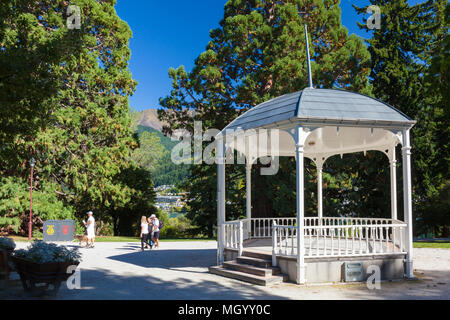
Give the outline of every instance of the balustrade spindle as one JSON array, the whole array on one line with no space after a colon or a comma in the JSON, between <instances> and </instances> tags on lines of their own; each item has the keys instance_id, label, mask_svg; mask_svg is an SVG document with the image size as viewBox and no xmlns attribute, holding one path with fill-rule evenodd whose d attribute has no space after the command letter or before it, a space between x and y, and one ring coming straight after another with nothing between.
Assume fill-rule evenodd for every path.
<instances>
[{"instance_id":1,"label":"balustrade spindle","mask_svg":"<svg viewBox=\"0 0 450 320\"><path fill-rule=\"evenodd\" d=\"M294 231L296 229L291 229L291 254L293 255L295 254L294 249L294 240L295 236Z\"/></svg>"},{"instance_id":2,"label":"balustrade spindle","mask_svg":"<svg viewBox=\"0 0 450 320\"><path fill-rule=\"evenodd\" d=\"M403 228L399 228L400 234L400 251L403 252L404 252L403 247Z\"/></svg>"},{"instance_id":3,"label":"balustrade spindle","mask_svg":"<svg viewBox=\"0 0 450 320\"><path fill-rule=\"evenodd\" d=\"M358 227L359 243L358 250L359 254L362 254L362 227L360 227L362 226Z\"/></svg>"},{"instance_id":4,"label":"balustrade spindle","mask_svg":"<svg viewBox=\"0 0 450 320\"><path fill-rule=\"evenodd\" d=\"M348 228L346 228L344 229L345 233L345 254L348 254Z\"/></svg>"},{"instance_id":5,"label":"balustrade spindle","mask_svg":"<svg viewBox=\"0 0 450 320\"><path fill-rule=\"evenodd\" d=\"M332 228L330 229L331 233L331 250L330 255L333 256L334 254L334 228Z\"/></svg>"},{"instance_id":6,"label":"balustrade spindle","mask_svg":"<svg viewBox=\"0 0 450 320\"><path fill-rule=\"evenodd\" d=\"M338 255L342 254L341 253L341 245L340 247L341 241L341 230L343 230L339 228L337 229L338 231Z\"/></svg>"},{"instance_id":7,"label":"balustrade spindle","mask_svg":"<svg viewBox=\"0 0 450 320\"><path fill-rule=\"evenodd\" d=\"M351 232L352 236L352 255L354 255L355 251L355 228L352 224Z\"/></svg>"},{"instance_id":8,"label":"balustrade spindle","mask_svg":"<svg viewBox=\"0 0 450 320\"><path fill-rule=\"evenodd\" d=\"M379 241L380 245L380 253L383 253L384 251L383 245L384 235L384 229L381 225L381 227L379 227L380 231L379 234L380 232L380 237Z\"/></svg>"},{"instance_id":9,"label":"balustrade spindle","mask_svg":"<svg viewBox=\"0 0 450 320\"><path fill-rule=\"evenodd\" d=\"M369 252L369 228L367 225L365 228L366 247L366 254L370 253Z\"/></svg>"},{"instance_id":10,"label":"balustrade spindle","mask_svg":"<svg viewBox=\"0 0 450 320\"><path fill-rule=\"evenodd\" d=\"M376 229L378 228L374 227L372 228L373 232L374 230L372 239L373 241L373 252L371 253L375 253L377 252L376 245L377 230Z\"/></svg>"}]
</instances>

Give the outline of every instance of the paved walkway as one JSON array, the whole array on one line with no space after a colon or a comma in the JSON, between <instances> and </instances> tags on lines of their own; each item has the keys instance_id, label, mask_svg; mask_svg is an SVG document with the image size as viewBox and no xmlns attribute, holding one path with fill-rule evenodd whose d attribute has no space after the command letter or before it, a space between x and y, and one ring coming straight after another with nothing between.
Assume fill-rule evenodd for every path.
<instances>
[{"instance_id":1,"label":"paved walkway","mask_svg":"<svg viewBox=\"0 0 450 320\"><path fill-rule=\"evenodd\" d=\"M260 287L208 273L208 267L216 263L216 241L186 241L184 242L161 242L161 249L141 252L139 243L98 243L94 249L81 249L83 260L79 267L81 271L81 289L71 291L63 284L56 299L206 299L378 299L450 299L450 249L415 249L415 266L419 281L382 282L380 290L370 290L363 284L351 284L297 286L290 283L277 284L270 287ZM0 299L29 299L33 298L25 294L20 286L15 286L7 290L0 290ZM18 248L25 247L27 243L18 243Z\"/></svg>"}]
</instances>

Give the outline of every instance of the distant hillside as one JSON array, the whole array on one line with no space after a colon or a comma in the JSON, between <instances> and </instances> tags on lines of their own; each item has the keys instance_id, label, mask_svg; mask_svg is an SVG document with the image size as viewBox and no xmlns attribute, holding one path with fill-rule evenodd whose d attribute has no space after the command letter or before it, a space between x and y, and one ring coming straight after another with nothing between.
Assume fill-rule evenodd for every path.
<instances>
[{"instance_id":1,"label":"distant hillside","mask_svg":"<svg viewBox=\"0 0 450 320\"><path fill-rule=\"evenodd\" d=\"M138 135L141 135L144 131L157 134L161 141L161 143L167 151L163 155L161 159L160 158L156 167L152 172L153 180L155 186L166 185L178 185L184 182L188 178L189 174L189 165L181 164L178 165L172 162L171 157L171 152L173 148L179 141L173 141L169 138L165 136L158 130L152 127L148 127L143 125L138 125L137 128Z\"/></svg>"},{"instance_id":2,"label":"distant hillside","mask_svg":"<svg viewBox=\"0 0 450 320\"><path fill-rule=\"evenodd\" d=\"M168 124L165 122L163 122L158 119L157 109L146 109L142 111L136 111L136 114L134 120L134 124L155 129L156 130L162 132L163 125L164 126ZM194 111L188 111L188 113L192 118L194 114Z\"/></svg>"},{"instance_id":3,"label":"distant hillside","mask_svg":"<svg viewBox=\"0 0 450 320\"><path fill-rule=\"evenodd\" d=\"M167 137L159 130L152 127L147 126L138 124L140 125L137 126L137 131L139 135L143 132L146 131L150 133L154 132L158 135L161 140L162 145L169 151L171 151L174 146L179 142L177 141L172 141L171 138Z\"/></svg>"},{"instance_id":4,"label":"distant hillside","mask_svg":"<svg viewBox=\"0 0 450 320\"><path fill-rule=\"evenodd\" d=\"M163 127L164 123L159 120L158 117L157 113L157 109L147 109L140 112L141 114L138 121L138 125L146 127L149 127L161 132Z\"/></svg>"}]
</instances>

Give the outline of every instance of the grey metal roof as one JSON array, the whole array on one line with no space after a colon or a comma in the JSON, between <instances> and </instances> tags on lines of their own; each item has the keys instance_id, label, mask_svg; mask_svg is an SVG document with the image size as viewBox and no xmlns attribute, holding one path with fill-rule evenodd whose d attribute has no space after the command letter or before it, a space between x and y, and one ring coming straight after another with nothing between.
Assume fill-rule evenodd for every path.
<instances>
[{"instance_id":1,"label":"grey metal roof","mask_svg":"<svg viewBox=\"0 0 450 320\"><path fill-rule=\"evenodd\" d=\"M244 113L229 124L224 130L240 128L244 130L271 126L275 123L292 122L305 122L318 121L322 123L337 123L335 121L355 123L372 123L377 124L384 123L388 123L406 126L411 126L416 122L395 108L386 103L368 96L343 90L306 88L303 90L288 94L283 95L260 104Z\"/></svg>"}]
</instances>

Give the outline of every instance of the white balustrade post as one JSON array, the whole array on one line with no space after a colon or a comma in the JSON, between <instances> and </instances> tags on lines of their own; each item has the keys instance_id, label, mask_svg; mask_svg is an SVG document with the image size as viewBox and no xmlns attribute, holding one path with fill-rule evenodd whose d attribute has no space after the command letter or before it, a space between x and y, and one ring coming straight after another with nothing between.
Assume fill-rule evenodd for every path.
<instances>
[{"instance_id":1,"label":"white balustrade post","mask_svg":"<svg viewBox=\"0 0 450 320\"><path fill-rule=\"evenodd\" d=\"M318 211L318 225L322 227L323 211L323 203L322 188L323 184L322 179L322 170L323 166L322 161L318 161L317 164L317 191ZM323 230L320 230L322 236L322 234Z\"/></svg>"},{"instance_id":2,"label":"white balustrade post","mask_svg":"<svg viewBox=\"0 0 450 320\"><path fill-rule=\"evenodd\" d=\"M273 221L272 230L272 266L274 266L274 268L277 264L276 261L277 243L277 229L276 227L277 225L275 221Z\"/></svg>"},{"instance_id":3,"label":"white balustrade post","mask_svg":"<svg viewBox=\"0 0 450 320\"><path fill-rule=\"evenodd\" d=\"M310 132L302 127L297 127L296 130L295 140L296 144L296 193L297 215L297 273L296 282L303 285L306 281L306 270L304 258L305 258L304 237L304 146L306 139Z\"/></svg>"},{"instance_id":4,"label":"white balustrade post","mask_svg":"<svg viewBox=\"0 0 450 320\"><path fill-rule=\"evenodd\" d=\"M241 220L239 220L239 231L238 229L239 234L238 253L239 258L241 255L242 257L243 249L243 239L244 241L243 234L243 221Z\"/></svg>"},{"instance_id":5,"label":"white balustrade post","mask_svg":"<svg viewBox=\"0 0 450 320\"><path fill-rule=\"evenodd\" d=\"M392 156L390 162L390 172L391 192L391 217L393 220L397 220L397 202L396 171L396 166L397 160L396 162L395 148L393 148L391 152Z\"/></svg>"},{"instance_id":6,"label":"white balustrade post","mask_svg":"<svg viewBox=\"0 0 450 320\"><path fill-rule=\"evenodd\" d=\"M407 224L406 237L406 247L407 251L406 262L406 277L410 278L414 278L413 269L413 236L412 199L411 171L411 148L410 143L409 128L408 130L404 130L402 135L403 141L402 154L403 176L404 205L404 219Z\"/></svg>"},{"instance_id":7,"label":"white balustrade post","mask_svg":"<svg viewBox=\"0 0 450 320\"><path fill-rule=\"evenodd\" d=\"M317 165L317 187L318 211L319 225L322 225L323 211L323 200L322 189L323 185L322 176L322 172L323 166L321 162L318 162Z\"/></svg>"},{"instance_id":8,"label":"white balustrade post","mask_svg":"<svg viewBox=\"0 0 450 320\"><path fill-rule=\"evenodd\" d=\"M247 158L246 171L246 210L247 226L248 238L251 238L251 169L252 165L249 158Z\"/></svg>"},{"instance_id":9,"label":"white balustrade post","mask_svg":"<svg viewBox=\"0 0 450 320\"><path fill-rule=\"evenodd\" d=\"M224 146L223 137L217 138L217 204L217 212L218 234L218 265L221 265L224 261L224 254L225 234L224 230L225 214L225 156L224 158L225 153Z\"/></svg>"}]
</instances>

